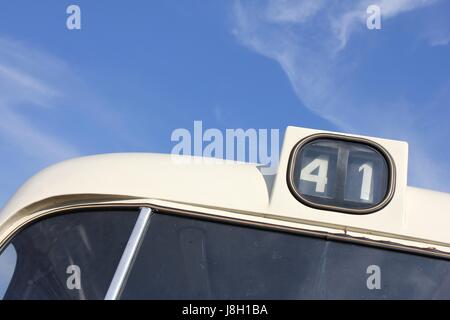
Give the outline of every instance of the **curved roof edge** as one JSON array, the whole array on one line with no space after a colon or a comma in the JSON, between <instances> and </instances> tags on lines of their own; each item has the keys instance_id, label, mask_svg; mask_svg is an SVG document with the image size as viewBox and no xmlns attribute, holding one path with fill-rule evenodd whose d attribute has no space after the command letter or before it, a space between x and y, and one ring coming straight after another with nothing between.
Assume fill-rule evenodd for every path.
<instances>
[{"instance_id":1,"label":"curved roof edge","mask_svg":"<svg viewBox=\"0 0 450 320\"><path fill-rule=\"evenodd\" d=\"M262 212L268 208L269 196L265 179L258 169L258 165L225 160L195 157L145 153L117 153L89 156L67 160L48 167L29 179L10 199L0 214L0 225L9 217L24 208L44 199L76 194L97 194L139 198L152 198L236 210Z\"/></svg>"}]
</instances>

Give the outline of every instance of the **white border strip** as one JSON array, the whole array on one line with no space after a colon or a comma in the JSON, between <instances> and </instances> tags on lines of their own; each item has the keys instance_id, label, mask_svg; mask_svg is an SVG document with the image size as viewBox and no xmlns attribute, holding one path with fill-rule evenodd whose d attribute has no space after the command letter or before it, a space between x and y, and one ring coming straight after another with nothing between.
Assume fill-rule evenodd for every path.
<instances>
[{"instance_id":1,"label":"white border strip","mask_svg":"<svg viewBox=\"0 0 450 320\"><path fill-rule=\"evenodd\" d=\"M136 253L139 248L145 234L146 229L149 224L152 212L151 208L143 207L140 212L137 220L129 239L120 261L105 297L105 300L117 300L121 295L123 287L133 263Z\"/></svg>"}]
</instances>

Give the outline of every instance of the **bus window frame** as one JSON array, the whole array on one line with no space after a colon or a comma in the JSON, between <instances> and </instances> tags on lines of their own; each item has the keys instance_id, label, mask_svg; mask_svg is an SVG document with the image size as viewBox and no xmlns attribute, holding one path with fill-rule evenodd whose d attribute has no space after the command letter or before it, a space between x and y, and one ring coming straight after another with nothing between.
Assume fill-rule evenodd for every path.
<instances>
[{"instance_id":1,"label":"bus window frame","mask_svg":"<svg viewBox=\"0 0 450 320\"><path fill-rule=\"evenodd\" d=\"M67 208L58 208L46 213L37 215L23 223L16 231L5 238L0 250L1 255L15 236L30 225L44 219L51 218L52 216L79 211L102 209L127 209L136 208L138 212L146 209L151 211L151 215L156 215L159 213L178 216L185 216L197 219L232 225L238 225L265 230L276 231L313 237L333 241L357 244L370 247L428 257L429 258L450 260L450 253L436 249L415 247L391 241L375 240L363 237L357 237L345 234L335 234L323 231L305 229L249 220L239 219L223 215L209 214L207 213L150 204L93 204L74 206ZM133 258L139 253L139 247L134 253ZM114 298L120 300L120 294ZM126 283L126 278L121 287ZM114 279L111 280L110 287L113 282ZM118 266L115 272L117 272Z\"/></svg>"},{"instance_id":2,"label":"bus window frame","mask_svg":"<svg viewBox=\"0 0 450 320\"><path fill-rule=\"evenodd\" d=\"M98 204L93 203L85 205L73 206L65 208L56 208L45 213L38 214L25 221L11 233L4 238L0 246L0 255L15 236L28 226L42 219L49 218L54 215L58 215L82 210L115 209L126 209L135 208L138 210L146 208L151 209L152 214L162 213L175 215L188 216L200 219L208 220L230 224L237 224L261 229L265 229L317 237L330 239L338 241L352 242L358 244L376 247L432 257L450 260L450 252L444 251L434 248L429 244L425 247L404 244L394 241L397 239L390 237L385 237L392 240L377 240L361 236L355 236L344 233L337 234L324 231L308 229L270 223L260 222L248 219L240 219L232 217L228 217L223 213L219 215L203 212L145 203L135 204L127 204L123 203L111 204ZM422 243L424 242L416 241Z\"/></svg>"}]
</instances>

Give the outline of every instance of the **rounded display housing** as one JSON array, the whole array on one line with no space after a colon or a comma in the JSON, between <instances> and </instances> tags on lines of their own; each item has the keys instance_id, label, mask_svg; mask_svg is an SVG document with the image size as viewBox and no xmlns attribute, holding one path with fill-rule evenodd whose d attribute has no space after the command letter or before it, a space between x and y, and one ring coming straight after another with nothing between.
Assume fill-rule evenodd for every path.
<instances>
[{"instance_id":1,"label":"rounded display housing","mask_svg":"<svg viewBox=\"0 0 450 320\"><path fill-rule=\"evenodd\" d=\"M357 214L371 213L381 209L390 201L394 193L395 181L395 167L392 158L384 148L372 141L361 138L342 136L330 134L317 134L302 140L294 148L291 154L288 167L287 182L292 194L302 203L315 208Z\"/></svg>"}]
</instances>

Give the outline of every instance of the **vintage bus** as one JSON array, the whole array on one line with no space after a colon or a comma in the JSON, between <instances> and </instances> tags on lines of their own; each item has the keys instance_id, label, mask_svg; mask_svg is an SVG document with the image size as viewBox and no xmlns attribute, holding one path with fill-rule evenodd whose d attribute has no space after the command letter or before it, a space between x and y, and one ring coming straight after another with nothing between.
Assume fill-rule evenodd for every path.
<instances>
[{"instance_id":1,"label":"vintage bus","mask_svg":"<svg viewBox=\"0 0 450 320\"><path fill-rule=\"evenodd\" d=\"M408 145L403 142L289 127L286 131L277 172L274 176L263 175L259 164L224 162L205 162L200 158L154 154L110 154L85 157L62 162L40 172L19 189L0 213L0 299L351 299L450 299L450 195L407 186Z\"/></svg>"}]
</instances>

